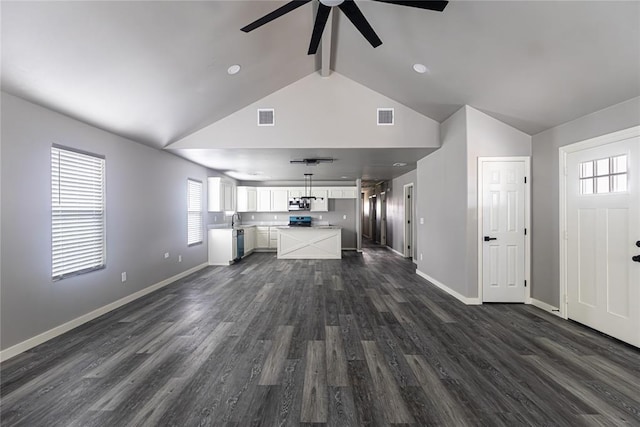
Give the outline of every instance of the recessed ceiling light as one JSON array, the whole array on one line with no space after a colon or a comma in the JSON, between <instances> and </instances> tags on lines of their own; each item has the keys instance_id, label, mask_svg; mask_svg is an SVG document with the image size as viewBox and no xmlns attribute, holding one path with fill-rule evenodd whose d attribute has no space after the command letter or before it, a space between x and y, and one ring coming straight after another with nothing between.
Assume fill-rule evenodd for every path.
<instances>
[{"instance_id":1,"label":"recessed ceiling light","mask_svg":"<svg viewBox=\"0 0 640 427\"><path fill-rule=\"evenodd\" d=\"M234 75L238 73L240 71L241 67L240 65L236 64L234 64L229 67L227 71L229 75Z\"/></svg>"},{"instance_id":2,"label":"recessed ceiling light","mask_svg":"<svg viewBox=\"0 0 640 427\"><path fill-rule=\"evenodd\" d=\"M414 71L421 74L427 73L429 70L426 66L422 64L417 63L413 65L413 67Z\"/></svg>"},{"instance_id":3,"label":"recessed ceiling light","mask_svg":"<svg viewBox=\"0 0 640 427\"><path fill-rule=\"evenodd\" d=\"M397 162L392 165L395 167L402 167L407 166L407 163L403 162Z\"/></svg>"}]
</instances>

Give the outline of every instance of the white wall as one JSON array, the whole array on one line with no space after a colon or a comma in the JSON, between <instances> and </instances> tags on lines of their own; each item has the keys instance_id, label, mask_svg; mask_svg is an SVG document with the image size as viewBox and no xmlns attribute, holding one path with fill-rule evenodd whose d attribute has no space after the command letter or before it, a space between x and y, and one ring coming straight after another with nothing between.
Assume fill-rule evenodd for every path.
<instances>
[{"instance_id":1,"label":"white wall","mask_svg":"<svg viewBox=\"0 0 640 427\"><path fill-rule=\"evenodd\" d=\"M417 199L417 221L424 217L424 224L418 224L418 251L417 260L418 270L441 283L466 298L478 298L477 251L477 187L477 157L528 156L531 150L531 137L469 106L465 106L441 124L442 147L418 162L417 177L419 192Z\"/></svg>"},{"instance_id":2,"label":"white wall","mask_svg":"<svg viewBox=\"0 0 640 427\"><path fill-rule=\"evenodd\" d=\"M559 153L558 148L566 145L640 125L640 96L620 103L534 135L532 141L532 297L559 308L559 190L558 171Z\"/></svg>"},{"instance_id":3,"label":"white wall","mask_svg":"<svg viewBox=\"0 0 640 427\"><path fill-rule=\"evenodd\" d=\"M180 140L170 145L166 149L223 148L337 148L439 147L438 122L415 111L335 72L328 79L314 73ZM275 108L275 126L256 126L257 108ZM377 126L376 121L378 107L383 108L391 107L395 109L394 126Z\"/></svg>"},{"instance_id":4,"label":"white wall","mask_svg":"<svg viewBox=\"0 0 640 427\"><path fill-rule=\"evenodd\" d=\"M2 92L1 169L1 208L2 212L1 261L1 349L5 349L203 263L207 261L206 238L204 244L190 247L186 243L186 180L193 177L206 183L208 170L171 154L147 147L95 128ZM53 282L51 276L50 148L52 143L63 145L106 156L106 230L107 260L105 269ZM121 284L121 274L126 270L128 281ZM168 261L163 258L164 252L171 253ZM181 264L176 261L179 253L183 260Z\"/></svg>"}]
</instances>

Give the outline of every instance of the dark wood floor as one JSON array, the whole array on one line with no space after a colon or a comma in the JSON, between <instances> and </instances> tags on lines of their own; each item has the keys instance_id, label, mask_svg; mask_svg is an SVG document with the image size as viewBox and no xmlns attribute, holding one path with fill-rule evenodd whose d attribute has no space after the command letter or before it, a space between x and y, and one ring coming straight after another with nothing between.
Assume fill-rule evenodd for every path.
<instances>
[{"instance_id":1,"label":"dark wood floor","mask_svg":"<svg viewBox=\"0 0 640 427\"><path fill-rule=\"evenodd\" d=\"M345 426L401 424L463 426L519 426L640 425L640 351L571 322L564 321L528 305L465 306L415 275L413 264L380 247L368 246L363 255L346 251L343 260L317 261L277 260L273 254L254 254L233 267L210 267L10 360L1 365L1 424L31 426L219 425L223 426L323 424Z\"/></svg>"}]
</instances>

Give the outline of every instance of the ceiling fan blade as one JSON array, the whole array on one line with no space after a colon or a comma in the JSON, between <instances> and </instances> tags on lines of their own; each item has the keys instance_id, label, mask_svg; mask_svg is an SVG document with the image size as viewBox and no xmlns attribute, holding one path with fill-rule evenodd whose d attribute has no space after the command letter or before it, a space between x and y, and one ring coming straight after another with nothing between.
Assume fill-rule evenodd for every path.
<instances>
[{"instance_id":1,"label":"ceiling fan blade","mask_svg":"<svg viewBox=\"0 0 640 427\"><path fill-rule=\"evenodd\" d=\"M346 0L338 6L341 10L354 25L369 42L374 48L382 44L382 42L379 38L362 13L356 4L351 0Z\"/></svg>"},{"instance_id":2,"label":"ceiling fan blade","mask_svg":"<svg viewBox=\"0 0 640 427\"><path fill-rule=\"evenodd\" d=\"M317 52L322 35L324 29L330 13L331 7L325 5L320 3L317 13L313 30L308 52L309 55L315 54Z\"/></svg>"},{"instance_id":3,"label":"ceiling fan blade","mask_svg":"<svg viewBox=\"0 0 640 427\"><path fill-rule=\"evenodd\" d=\"M279 8L244 27L240 29L247 33L268 23L280 17L285 14L290 12L307 3L312 0L294 0L287 3Z\"/></svg>"},{"instance_id":4,"label":"ceiling fan blade","mask_svg":"<svg viewBox=\"0 0 640 427\"><path fill-rule=\"evenodd\" d=\"M393 4L412 7L430 10L438 11L442 12L447 5L449 1L427 0L416 0L412 1L396 0L372 0L375 1Z\"/></svg>"}]
</instances>

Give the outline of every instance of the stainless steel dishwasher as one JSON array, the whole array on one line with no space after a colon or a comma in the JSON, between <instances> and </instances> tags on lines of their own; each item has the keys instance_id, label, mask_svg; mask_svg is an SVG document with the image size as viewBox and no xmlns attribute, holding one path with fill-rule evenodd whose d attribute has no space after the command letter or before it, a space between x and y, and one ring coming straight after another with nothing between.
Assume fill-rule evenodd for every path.
<instances>
[{"instance_id":1,"label":"stainless steel dishwasher","mask_svg":"<svg viewBox=\"0 0 640 427\"><path fill-rule=\"evenodd\" d=\"M237 261L241 260L244 255L244 229L237 229L236 232L236 248L237 248L235 261Z\"/></svg>"}]
</instances>

